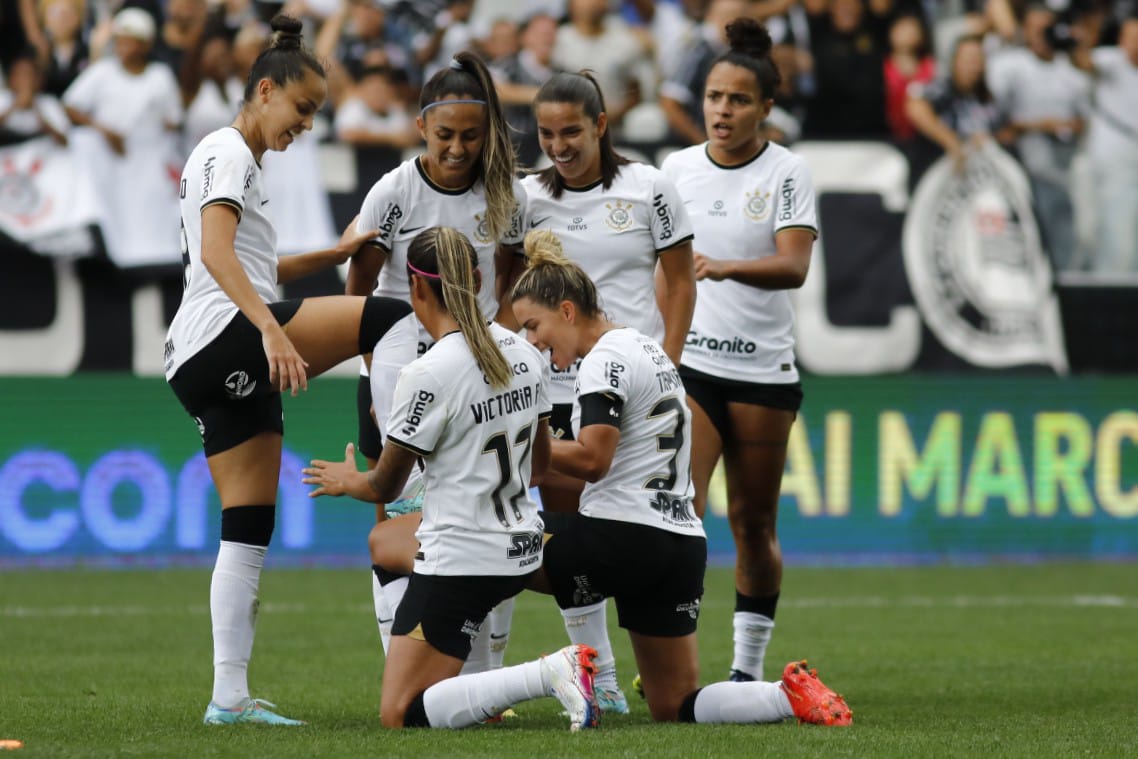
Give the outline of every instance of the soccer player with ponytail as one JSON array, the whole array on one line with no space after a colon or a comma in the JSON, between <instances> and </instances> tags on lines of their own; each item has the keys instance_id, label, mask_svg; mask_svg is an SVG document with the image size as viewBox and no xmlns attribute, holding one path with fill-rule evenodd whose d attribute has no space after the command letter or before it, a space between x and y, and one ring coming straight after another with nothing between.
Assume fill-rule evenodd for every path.
<instances>
[{"instance_id":1,"label":"soccer player with ponytail","mask_svg":"<svg viewBox=\"0 0 1138 759\"><path fill-rule=\"evenodd\" d=\"M770 111L781 76L770 57L771 37L757 21L742 17L726 26L730 48L711 65L703 103L708 142L669 154L661 170L674 181L693 220L698 299L680 370L692 410L693 468L697 513L704 514L712 472L722 454L726 476L728 517L736 545L736 599L734 617L734 656L729 677L739 680L762 679L765 652L772 633L782 577L782 556L776 530L778 502L790 431L803 396L794 357L793 314L789 290L803 286L817 229L814 189L808 169L801 157L764 138L760 126Z\"/></svg>"},{"instance_id":2,"label":"soccer player with ponytail","mask_svg":"<svg viewBox=\"0 0 1138 759\"><path fill-rule=\"evenodd\" d=\"M335 249L278 258L275 231L266 214L260 159L270 150L283 151L311 125L327 94L323 67L302 44L300 21L282 15L272 20L273 40L252 65L241 109L232 125L206 135L188 157L181 181L181 211L185 291L165 343L165 375L176 396L198 426L211 476L221 501L221 542L209 592L214 648L214 692L205 714L205 724L258 723L280 725L304 724L271 711L267 702L251 698L246 675L253 645L260 574L274 528L283 436L281 391L307 389L307 380L355 355L369 353L391 326L409 312L407 304L390 298L333 296L278 302L277 285L346 261L375 230L346 235Z\"/></svg>"},{"instance_id":3,"label":"soccer player with ponytail","mask_svg":"<svg viewBox=\"0 0 1138 759\"><path fill-rule=\"evenodd\" d=\"M489 71L477 55L462 51L426 82L421 92L417 125L427 147L422 154L404 162L378 180L364 199L356 230L378 229L350 264L346 292L350 294L376 294L407 300L409 295L405 264L409 244L421 230L446 224L464 234L476 249L482 285L477 297L482 317L513 322L508 308L499 316L499 301L521 240L525 193L514 174L515 164L509 129ZM391 334L378 360L383 363L369 380L366 362L357 390L358 446L371 468L382 451L382 435L375 419L384 420L393 387L390 380L401 366L424 353L433 341L419 324L410 319ZM387 650L391 614L407 580L372 571L373 598L383 646ZM494 650L480 646L472 666L485 667L501 666L513 608L508 600L493 616ZM386 505L377 503L377 523L385 517ZM408 489L422 492L416 474Z\"/></svg>"},{"instance_id":4,"label":"soccer player with ponytail","mask_svg":"<svg viewBox=\"0 0 1138 759\"><path fill-rule=\"evenodd\" d=\"M490 609L521 591L541 563L544 525L527 489L545 471L549 458L548 364L538 352L510 330L487 321L477 299L479 280L476 251L464 235L452 228L439 227L420 232L410 243L404 264L412 308L435 345L400 372L387 425L385 445L376 466L367 473L357 472L350 444L344 462L312 461L303 482L317 486L312 495L349 495L371 503L394 500L420 457L424 463L425 494L421 513L384 521L374 531L396 535L399 546L407 546L409 525L419 525L405 560L413 562L409 585L396 611L383 677L380 717L386 727L461 727L488 720L515 703L544 696L556 696L570 716L571 730L595 726L598 712L592 689L593 650L574 644L538 661L472 674L459 674Z\"/></svg>"}]
</instances>

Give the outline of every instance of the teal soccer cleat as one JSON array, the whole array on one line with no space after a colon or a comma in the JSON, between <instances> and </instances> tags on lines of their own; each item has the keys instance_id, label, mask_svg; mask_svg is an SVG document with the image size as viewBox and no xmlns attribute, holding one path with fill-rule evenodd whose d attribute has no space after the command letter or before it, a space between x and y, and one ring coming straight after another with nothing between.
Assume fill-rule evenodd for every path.
<instances>
[{"instance_id":1,"label":"teal soccer cleat","mask_svg":"<svg viewBox=\"0 0 1138 759\"><path fill-rule=\"evenodd\" d=\"M211 702L208 706L203 721L206 725L219 725L245 723L293 726L306 725L303 721L291 719L277 714L266 707L276 708L275 704L259 699L247 698L244 703L229 709L222 708Z\"/></svg>"},{"instance_id":2,"label":"teal soccer cleat","mask_svg":"<svg viewBox=\"0 0 1138 759\"><path fill-rule=\"evenodd\" d=\"M600 711L615 714L629 714L629 706L626 697L619 687L612 688L600 687L595 687L595 694L596 700Z\"/></svg>"}]
</instances>

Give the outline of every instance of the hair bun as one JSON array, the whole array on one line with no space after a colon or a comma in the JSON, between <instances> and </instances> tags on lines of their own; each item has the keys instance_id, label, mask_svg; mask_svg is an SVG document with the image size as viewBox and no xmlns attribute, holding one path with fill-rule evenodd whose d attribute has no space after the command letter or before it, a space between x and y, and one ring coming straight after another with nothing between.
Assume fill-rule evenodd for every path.
<instances>
[{"instance_id":1,"label":"hair bun","mask_svg":"<svg viewBox=\"0 0 1138 759\"><path fill-rule=\"evenodd\" d=\"M269 47L277 48L302 48L302 32L303 26L300 20L283 14L278 14L271 19L270 24L273 34Z\"/></svg>"},{"instance_id":2,"label":"hair bun","mask_svg":"<svg viewBox=\"0 0 1138 759\"><path fill-rule=\"evenodd\" d=\"M561 241L556 234L548 230L532 230L524 237L524 249L527 256L527 269L542 265L548 265L563 266L570 262L565 255Z\"/></svg>"},{"instance_id":3,"label":"hair bun","mask_svg":"<svg viewBox=\"0 0 1138 759\"><path fill-rule=\"evenodd\" d=\"M740 17L727 24L726 29L728 42L732 51L737 52L760 59L768 57L774 44L767 29L757 21L748 17Z\"/></svg>"}]
</instances>

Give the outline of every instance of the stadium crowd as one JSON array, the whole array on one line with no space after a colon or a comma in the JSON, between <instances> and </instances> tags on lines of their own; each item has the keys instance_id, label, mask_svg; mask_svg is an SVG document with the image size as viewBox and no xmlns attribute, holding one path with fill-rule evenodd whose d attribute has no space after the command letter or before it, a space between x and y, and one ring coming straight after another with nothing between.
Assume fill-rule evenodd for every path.
<instances>
[{"instance_id":1,"label":"stadium crowd","mask_svg":"<svg viewBox=\"0 0 1138 759\"><path fill-rule=\"evenodd\" d=\"M491 65L524 167L542 163L530 102L540 85L556 71L593 70L605 96L619 145L683 146L704 141L701 87L711 61L726 47L724 23L745 14L767 24L775 41L773 55L784 77L766 128L769 138L787 145L801 139L889 140L926 162L941 150L960 160L974 141L991 136L1013 151L1029 175L1045 245L1058 269L1138 272L1138 2L1126 0L701 0L289 0L283 5L259 0L0 0L0 141L6 144L45 134L64 144L79 126L94 130L113 156L93 158L89 138L75 143L82 159L94 162L100 197L108 202L123 191L106 162L129 161L133 150L151 150L159 138L177 140L165 162L175 167L202 136L233 119L248 69L267 38L267 19L280 9L303 20L316 54L328 63L330 96L316 133L321 141L409 150L420 144L413 111L420 85L459 50L475 50Z\"/></svg>"}]
</instances>

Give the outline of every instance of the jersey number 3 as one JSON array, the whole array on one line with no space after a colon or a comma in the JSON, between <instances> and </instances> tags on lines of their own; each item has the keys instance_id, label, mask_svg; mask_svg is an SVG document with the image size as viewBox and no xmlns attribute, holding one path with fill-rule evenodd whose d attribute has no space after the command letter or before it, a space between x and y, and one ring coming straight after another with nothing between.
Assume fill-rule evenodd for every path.
<instances>
[{"instance_id":1,"label":"jersey number 3","mask_svg":"<svg viewBox=\"0 0 1138 759\"><path fill-rule=\"evenodd\" d=\"M519 430L513 441L513 446L525 446L516 462L512 461L512 452L506 432L500 432L490 437L486 442L481 452L485 454L492 453L496 455L500 478L499 482L491 494L497 518L504 527L510 527L502 492L516 479L517 483L513 494L508 497L513 517L519 524L524 519L517 502L528 492L528 483L524 481L522 470L529 458L532 444L533 428L531 424Z\"/></svg>"}]
</instances>

